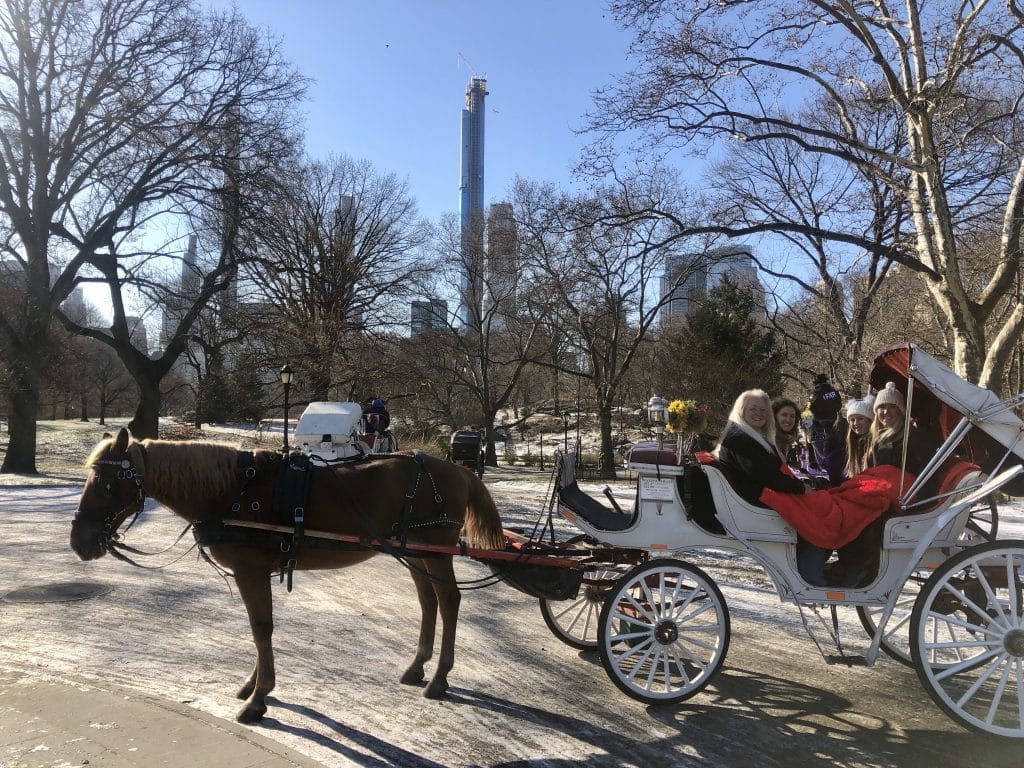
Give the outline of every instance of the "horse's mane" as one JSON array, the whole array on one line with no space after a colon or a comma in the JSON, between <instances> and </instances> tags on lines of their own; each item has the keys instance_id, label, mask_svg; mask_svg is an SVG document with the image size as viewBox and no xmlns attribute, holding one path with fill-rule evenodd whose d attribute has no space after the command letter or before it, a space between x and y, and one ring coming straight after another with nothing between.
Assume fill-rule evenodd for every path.
<instances>
[{"instance_id":1,"label":"horse's mane","mask_svg":"<svg viewBox=\"0 0 1024 768\"><path fill-rule=\"evenodd\" d=\"M139 444L144 448L144 483L162 496L176 499L213 498L225 496L232 492L236 479L237 451L234 447L220 443L192 441L183 442L146 439Z\"/></svg>"}]
</instances>

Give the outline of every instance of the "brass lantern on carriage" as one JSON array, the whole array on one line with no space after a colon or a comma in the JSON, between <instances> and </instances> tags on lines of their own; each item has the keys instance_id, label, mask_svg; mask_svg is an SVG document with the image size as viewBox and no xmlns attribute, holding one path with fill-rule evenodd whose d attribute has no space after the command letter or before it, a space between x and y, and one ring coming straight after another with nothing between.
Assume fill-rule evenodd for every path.
<instances>
[{"instance_id":1,"label":"brass lantern on carriage","mask_svg":"<svg viewBox=\"0 0 1024 768\"><path fill-rule=\"evenodd\" d=\"M647 414L649 422L658 436L659 442L663 440L668 419L668 401L664 398L654 394L650 399L647 405Z\"/></svg>"}]
</instances>

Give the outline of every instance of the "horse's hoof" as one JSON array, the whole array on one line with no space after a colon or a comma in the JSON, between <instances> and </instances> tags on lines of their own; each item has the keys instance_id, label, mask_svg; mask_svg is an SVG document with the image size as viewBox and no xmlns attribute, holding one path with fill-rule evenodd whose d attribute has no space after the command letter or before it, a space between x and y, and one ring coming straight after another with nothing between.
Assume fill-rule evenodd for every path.
<instances>
[{"instance_id":1,"label":"horse's hoof","mask_svg":"<svg viewBox=\"0 0 1024 768\"><path fill-rule=\"evenodd\" d=\"M235 697L241 700L245 700L249 698L255 688L255 683L246 682L237 692Z\"/></svg>"},{"instance_id":2,"label":"horse's hoof","mask_svg":"<svg viewBox=\"0 0 1024 768\"><path fill-rule=\"evenodd\" d=\"M253 703L245 706L236 714L236 721L240 723L247 724L258 722L265 715L267 708L265 704L257 704Z\"/></svg>"},{"instance_id":3,"label":"horse's hoof","mask_svg":"<svg viewBox=\"0 0 1024 768\"><path fill-rule=\"evenodd\" d=\"M423 671L411 668L405 672L400 679L400 683L406 685L421 685L425 678Z\"/></svg>"},{"instance_id":4,"label":"horse's hoof","mask_svg":"<svg viewBox=\"0 0 1024 768\"><path fill-rule=\"evenodd\" d=\"M445 698L448 690L448 686L447 682L441 682L433 681L425 688L423 695L425 698L432 699L440 699Z\"/></svg>"}]
</instances>

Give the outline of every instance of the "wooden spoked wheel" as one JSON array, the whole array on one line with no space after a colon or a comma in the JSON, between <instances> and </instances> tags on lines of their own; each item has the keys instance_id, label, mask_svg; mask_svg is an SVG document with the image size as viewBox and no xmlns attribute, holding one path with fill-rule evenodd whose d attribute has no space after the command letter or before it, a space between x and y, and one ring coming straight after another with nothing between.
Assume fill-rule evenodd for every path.
<instances>
[{"instance_id":1,"label":"wooden spoked wheel","mask_svg":"<svg viewBox=\"0 0 1024 768\"><path fill-rule=\"evenodd\" d=\"M964 538L970 540L974 539L988 541L995 541L998 533L998 507L995 492L976 503L972 509L965 525Z\"/></svg>"},{"instance_id":2,"label":"wooden spoked wheel","mask_svg":"<svg viewBox=\"0 0 1024 768\"><path fill-rule=\"evenodd\" d=\"M708 684L722 665L728 649L731 629L725 600L717 586L704 572L695 566L676 559L654 559L630 570L620 578L606 600L600 615L598 646L603 666L615 685L632 697L648 703L672 703L691 698Z\"/></svg>"}]
</instances>

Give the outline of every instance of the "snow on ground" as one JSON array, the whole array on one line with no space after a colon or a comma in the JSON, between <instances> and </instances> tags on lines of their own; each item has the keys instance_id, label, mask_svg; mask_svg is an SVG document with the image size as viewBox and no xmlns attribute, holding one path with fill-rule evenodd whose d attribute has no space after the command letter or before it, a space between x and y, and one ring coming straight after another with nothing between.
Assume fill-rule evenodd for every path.
<instances>
[{"instance_id":1,"label":"snow on ground","mask_svg":"<svg viewBox=\"0 0 1024 768\"><path fill-rule=\"evenodd\" d=\"M503 586L464 594L451 701L424 703L418 689L396 685L415 645L415 601L407 576L385 557L345 571L297 574L292 594L276 583L278 690L261 728L265 734L328 765L587 765L704 764L673 724L660 722L644 707L613 688L594 658L562 646L545 628L534 600ZM0 562L9 588L69 581L106 583L114 588L109 594L75 603L0 604L1 667L35 675L69 676L109 683L182 702L219 717L232 718L239 703L231 695L252 663L248 623L234 590L187 548L191 538L152 561L167 565L159 570L138 570L108 558L85 564L68 547L70 521L80 487L0 487L0 517L4 522ZM787 635L800 633L800 615L791 604L782 604L762 571L744 559L714 551L687 555L719 581L734 617L753 617ZM532 529L551 495L550 477L537 472L499 468L484 476L509 527ZM145 517L129 534L129 543L144 549L159 549L173 541L182 528L181 520L150 503ZM1024 503L1014 502L1000 505L1001 538L1024 539ZM460 579L478 578L487 572L479 563L462 558L456 566ZM631 503L633 488L620 482L613 488L622 505ZM846 611L844 632L864 638L851 612ZM814 648L806 641L792 652L812 660ZM583 489L600 499L602 483L582 483ZM556 517L557 531L571 536L576 529ZM788 722L781 734L791 740L800 728ZM766 757L762 765L786 765L784 749L778 762ZM861 672L846 670L849 680Z\"/></svg>"}]
</instances>

